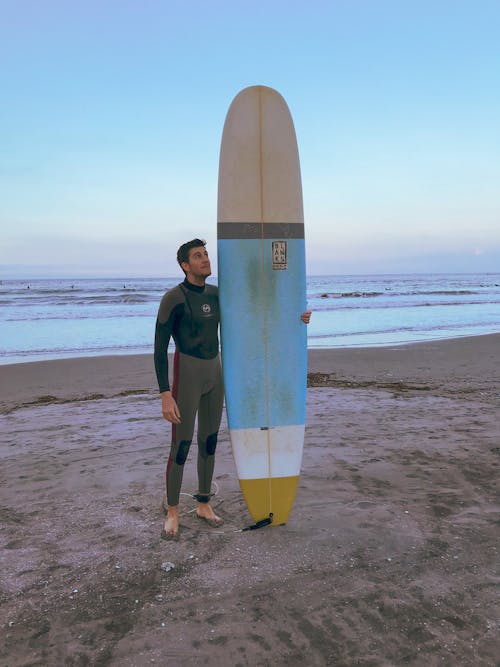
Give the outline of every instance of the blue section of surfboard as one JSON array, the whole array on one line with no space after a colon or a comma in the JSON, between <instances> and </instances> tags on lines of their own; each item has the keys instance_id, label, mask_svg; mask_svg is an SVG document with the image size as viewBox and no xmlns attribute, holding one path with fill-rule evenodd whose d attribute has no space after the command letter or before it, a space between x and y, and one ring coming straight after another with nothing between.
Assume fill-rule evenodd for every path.
<instances>
[{"instance_id":1,"label":"blue section of surfboard","mask_svg":"<svg viewBox=\"0 0 500 667\"><path fill-rule=\"evenodd\" d=\"M292 507L299 478L304 438L307 358L307 330L300 317L306 308L306 279L304 227L300 170L295 130L286 102L276 90L262 86L254 86L240 91L230 106L224 126L219 168L218 225L218 275L221 315L222 359L229 430L239 480L250 514L257 521L270 517L275 526L286 522Z\"/></svg>"}]
</instances>

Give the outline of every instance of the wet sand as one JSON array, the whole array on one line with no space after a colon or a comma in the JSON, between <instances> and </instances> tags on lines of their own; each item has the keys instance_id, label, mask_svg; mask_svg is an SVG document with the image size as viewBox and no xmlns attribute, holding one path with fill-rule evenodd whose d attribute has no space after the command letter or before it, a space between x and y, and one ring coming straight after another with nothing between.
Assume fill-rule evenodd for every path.
<instances>
[{"instance_id":1,"label":"wet sand","mask_svg":"<svg viewBox=\"0 0 500 667\"><path fill-rule=\"evenodd\" d=\"M1 450L0 665L36 665L332 665L336 666L463 665L499 665L500 643L500 334L397 347L311 351L309 363L308 415L302 477L288 526L241 532L251 521L240 495L225 421L222 425L216 464L214 505L226 522L221 530L197 524L191 492L196 491L195 448L190 453L184 477L180 541L175 543L159 540L163 520L160 509L170 428L161 418L151 356L100 357L0 366Z\"/></svg>"}]
</instances>

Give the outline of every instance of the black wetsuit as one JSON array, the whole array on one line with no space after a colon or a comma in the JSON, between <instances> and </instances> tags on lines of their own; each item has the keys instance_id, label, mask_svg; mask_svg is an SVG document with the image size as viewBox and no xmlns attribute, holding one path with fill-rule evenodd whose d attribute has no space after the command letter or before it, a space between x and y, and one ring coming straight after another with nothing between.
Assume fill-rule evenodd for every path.
<instances>
[{"instance_id":1,"label":"black wetsuit","mask_svg":"<svg viewBox=\"0 0 500 667\"><path fill-rule=\"evenodd\" d=\"M193 437L196 413L198 416L198 478L200 499L208 499L211 490L215 453L223 403L223 387L219 353L218 327L219 317L218 287L207 284L202 288L185 281L165 294L160 304L156 326L154 361L160 393L169 390L167 347L172 336L176 345L173 374L172 394L179 408L181 423L172 427L172 442L166 472L167 505L178 505L184 466Z\"/></svg>"}]
</instances>

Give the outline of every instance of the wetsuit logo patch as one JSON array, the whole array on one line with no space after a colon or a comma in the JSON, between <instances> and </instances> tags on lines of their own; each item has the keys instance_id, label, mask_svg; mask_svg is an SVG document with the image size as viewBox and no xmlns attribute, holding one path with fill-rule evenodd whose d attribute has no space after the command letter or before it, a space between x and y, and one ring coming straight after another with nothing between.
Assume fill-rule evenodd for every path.
<instances>
[{"instance_id":1,"label":"wetsuit logo patch","mask_svg":"<svg viewBox=\"0 0 500 667\"><path fill-rule=\"evenodd\" d=\"M272 241L272 252L273 270L285 270L288 268L287 263L287 241Z\"/></svg>"},{"instance_id":2,"label":"wetsuit logo patch","mask_svg":"<svg viewBox=\"0 0 500 667\"><path fill-rule=\"evenodd\" d=\"M202 308L203 312L207 314L211 312L211 306L208 304L203 304Z\"/></svg>"}]
</instances>

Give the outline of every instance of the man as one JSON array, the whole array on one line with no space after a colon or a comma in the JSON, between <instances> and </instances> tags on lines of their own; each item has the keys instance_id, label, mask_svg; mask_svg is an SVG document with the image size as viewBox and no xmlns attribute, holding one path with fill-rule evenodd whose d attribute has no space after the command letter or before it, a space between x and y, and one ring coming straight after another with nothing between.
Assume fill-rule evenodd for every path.
<instances>
[{"instance_id":1,"label":"man","mask_svg":"<svg viewBox=\"0 0 500 667\"><path fill-rule=\"evenodd\" d=\"M216 448L223 403L223 387L219 351L218 329L219 319L218 288L204 283L211 274L211 266L204 240L194 239L180 246L177 255L177 260L185 275L184 281L164 295L160 304L156 325L155 344L155 366L162 402L162 416L172 424L172 441L166 472L166 492L167 515L162 536L166 539L177 539L179 531L179 499L184 467L193 436L195 418L198 413L198 492L195 497L198 502L196 516L213 527L222 526L223 519L216 515L210 504L210 498ZM169 384L167 348L172 335L176 345L174 360L174 379L172 389ZM303 322L309 323L310 311L302 314Z\"/></svg>"}]
</instances>

